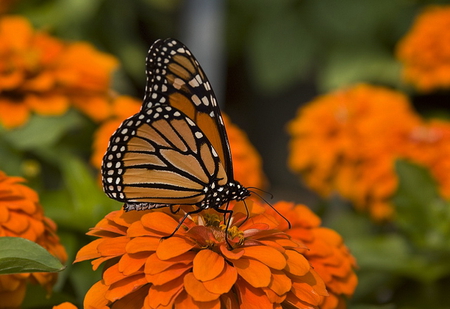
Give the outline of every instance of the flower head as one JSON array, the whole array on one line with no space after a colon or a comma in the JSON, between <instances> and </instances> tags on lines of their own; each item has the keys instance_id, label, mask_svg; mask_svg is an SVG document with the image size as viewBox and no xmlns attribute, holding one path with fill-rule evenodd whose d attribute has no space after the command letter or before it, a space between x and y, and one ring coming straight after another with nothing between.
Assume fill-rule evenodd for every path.
<instances>
[{"instance_id":1,"label":"flower head","mask_svg":"<svg viewBox=\"0 0 450 309\"><path fill-rule=\"evenodd\" d=\"M19 237L25 238L35 242L46 249L64 263L67 259L67 255L56 234L56 226L54 222L48 218L44 216L42 207L39 202L36 192L22 184L23 179L16 177L9 177L0 171L0 236ZM19 307L24 297L27 283L38 283L43 286L50 292L52 286L55 282L57 278L57 274L53 273L24 273L26 274L3 275L0 276L0 308L10 308Z\"/></svg>"},{"instance_id":2,"label":"flower head","mask_svg":"<svg viewBox=\"0 0 450 309\"><path fill-rule=\"evenodd\" d=\"M429 6L418 16L410 30L399 43L397 49L397 57L403 64L403 79L407 82L413 84L418 90L425 91L430 91L441 88L450 88L450 30L450 5L444 6Z\"/></svg>"},{"instance_id":3,"label":"flower head","mask_svg":"<svg viewBox=\"0 0 450 309\"><path fill-rule=\"evenodd\" d=\"M104 119L109 116L110 108L107 100L112 70L116 67L117 61L113 57L95 50L91 45L81 42L65 43L43 32L35 31L26 18L15 16L5 16L0 18L0 122L7 128L13 128L26 124L31 112L43 115L62 115L70 106L74 106L96 121Z\"/></svg>"},{"instance_id":4,"label":"flower head","mask_svg":"<svg viewBox=\"0 0 450 309\"><path fill-rule=\"evenodd\" d=\"M361 84L345 90L338 91L321 96L299 109L298 115L289 125L288 129L291 136L290 146L289 165L293 171L300 173L308 186L322 195L327 196L337 190L343 197L352 200L357 208L369 210L374 218L381 219L390 217L393 210L389 200L397 185L397 179L394 172L394 162L399 156L398 147L404 144L411 131L421 123L420 117L414 113L405 95L385 88Z\"/></svg>"},{"instance_id":5,"label":"flower head","mask_svg":"<svg viewBox=\"0 0 450 309\"><path fill-rule=\"evenodd\" d=\"M109 214L88 233L98 238L80 250L77 255L76 262L91 259L95 270L102 263L106 264L102 279L91 288L85 298L84 308L110 308L126 304L135 308L280 308L280 304L297 308L317 308L327 294L323 281L311 267L303 254L304 245L287 234L278 230L278 222L271 216L264 213L263 208L247 200L250 215L247 220L242 203L235 204L227 236L222 216L213 210L205 210L188 218L174 236L161 241L161 237L171 234L178 225L178 220L182 217L181 210L174 215L169 209L124 212L118 211ZM229 250L225 237L227 237L233 248ZM182 210L187 211L194 209L189 207Z\"/></svg>"},{"instance_id":6,"label":"flower head","mask_svg":"<svg viewBox=\"0 0 450 309\"><path fill-rule=\"evenodd\" d=\"M325 298L320 306L321 309L325 309L346 308L345 303L346 299L352 296L355 290L358 280L354 271L356 267L356 261L345 245L341 236L337 233L329 228L321 227L321 220L310 209L303 205L296 205L293 203L281 201L273 205L282 215L288 219L291 224L291 229L288 229L287 223L281 219L279 228L284 231L294 239L302 241L306 247L302 253L310 263L314 269L324 281L330 296ZM266 208L270 214L276 214L272 208Z\"/></svg>"}]
</instances>

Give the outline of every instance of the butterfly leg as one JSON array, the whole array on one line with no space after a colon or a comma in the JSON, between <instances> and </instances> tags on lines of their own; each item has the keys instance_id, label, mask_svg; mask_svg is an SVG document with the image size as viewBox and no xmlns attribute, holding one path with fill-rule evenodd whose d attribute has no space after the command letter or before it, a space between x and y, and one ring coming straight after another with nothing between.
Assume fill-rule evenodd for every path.
<instances>
[{"instance_id":1,"label":"butterfly leg","mask_svg":"<svg viewBox=\"0 0 450 309\"><path fill-rule=\"evenodd\" d=\"M177 226L171 234L167 236L161 237L161 241L169 238L173 236L179 229L188 216L201 212L201 211L205 209L202 208L199 208L199 209L189 212L187 212ZM179 210L178 208L177 212Z\"/></svg>"},{"instance_id":2,"label":"butterfly leg","mask_svg":"<svg viewBox=\"0 0 450 309\"><path fill-rule=\"evenodd\" d=\"M219 209L221 208L216 209L217 212L225 214L224 215L224 224L226 221L225 235L225 239L229 248L230 251L231 249L232 251L233 247L229 241L228 238L228 232L229 226L233 212L232 210L228 210L228 204L229 206L228 202L227 205L225 209ZM228 221L226 217L228 213L229 215Z\"/></svg>"}]
</instances>

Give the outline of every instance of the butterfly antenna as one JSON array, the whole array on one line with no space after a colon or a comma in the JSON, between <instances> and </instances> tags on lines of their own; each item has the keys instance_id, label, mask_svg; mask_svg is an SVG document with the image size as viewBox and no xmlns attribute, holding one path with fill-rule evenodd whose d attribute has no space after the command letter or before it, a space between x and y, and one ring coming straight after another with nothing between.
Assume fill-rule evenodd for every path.
<instances>
[{"instance_id":1,"label":"butterfly antenna","mask_svg":"<svg viewBox=\"0 0 450 309\"><path fill-rule=\"evenodd\" d=\"M249 187L246 189L250 189L257 190L264 193L269 195L271 200L272 198L273 200L273 196L274 197L272 193L269 192L259 188L255 187ZM256 194L255 191L251 191L251 192ZM260 198L261 196L257 194Z\"/></svg>"},{"instance_id":2,"label":"butterfly antenna","mask_svg":"<svg viewBox=\"0 0 450 309\"><path fill-rule=\"evenodd\" d=\"M289 220L284 216L270 203L259 194L254 191L249 191L252 193L256 195L257 196L269 206L281 217L286 221L288 225L288 229L291 229L291 224ZM263 190L259 189L259 190L264 192Z\"/></svg>"}]
</instances>

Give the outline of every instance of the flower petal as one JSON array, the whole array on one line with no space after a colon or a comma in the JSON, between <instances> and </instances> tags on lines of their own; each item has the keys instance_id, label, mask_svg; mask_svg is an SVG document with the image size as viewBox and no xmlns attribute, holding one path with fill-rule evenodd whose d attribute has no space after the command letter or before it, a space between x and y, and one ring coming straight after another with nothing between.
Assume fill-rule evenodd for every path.
<instances>
[{"instance_id":1,"label":"flower petal","mask_svg":"<svg viewBox=\"0 0 450 309\"><path fill-rule=\"evenodd\" d=\"M207 290L203 284L203 283L196 279L193 273L189 273L184 276L184 286L186 291L194 300L203 302L207 302L215 300L219 298L220 294L216 293L212 293Z\"/></svg>"},{"instance_id":2,"label":"flower petal","mask_svg":"<svg viewBox=\"0 0 450 309\"><path fill-rule=\"evenodd\" d=\"M185 253L167 260L163 260L159 259L156 253L151 255L147 260L145 270L146 273L151 275L159 273L174 265L179 264L184 264L186 265L192 263L196 253L191 251Z\"/></svg>"},{"instance_id":3,"label":"flower petal","mask_svg":"<svg viewBox=\"0 0 450 309\"><path fill-rule=\"evenodd\" d=\"M144 275L140 274L139 275L131 276L127 277L124 279L112 284L109 288L107 292L105 293L105 297L112 302L125 296L136 290L144 285L148 283Z\"/></svg>"},{"instance_id":4,"label":"flower petal","mask_svg":"<svg viewBox=\"0 0 450 309\"><path fill-rule=\"evenodd\" d=\"M177 295L179 295L183 289L183 278L182 276L163 285L152 285L149 290L148 294L145 300L144 308L157 308L161 306L166 306L173 302Z\"/></svg>"},{"instance_id":5,"label":"flower petal","mask_svg":"<svg viewBox=\"0 0 450 309\"><path fill-rule=\"evenodd\" d=\"M95 240L86 245L80 249L77 253L74 263L97 258L101 256L97 248L99 244L104 240L102 239L95 239Z\"/></svg>"},{"instance_id":6,"label":"flower petal","mask_svg":"<svg viewBox=\"0 0 450 309\"><path fill-rule=\"evenodd\" d=\"M270 284L271 278L271 272L269 268L264 264L258 261L251 259L240 259L232 262L236 268L238 273L241 277L255 288L262 287L266 287Z\"/></svg>"},{"instance_id":7,"label":"flower petal","mask_svg":"<svg viewBox=\"0 0 450 309\"><path fill-rule=\"evenodd\" d=\"M302 276L306 274L310 271L311 267L309 263L303 255L293 250L286 250L285 254L287 258L287 260L286 271L287 271L292 274L298 276Z\"/></svg>"},{"instance_id":8,"label":"flower petal","mask_svg":"<svg viewBox=\"0 0 450 309\"><path fill-rule=\"evenodd\" d=\"M228 259L235 260L239 259L243 256L244 252L244 250L237 249L230 251L227 246L227 245L224 244L219 247L222 254Z\"/></svg>"},{"instance_id":9,"label":"flower petal","mask_svg":"<svg viewBox=\"0 0 450 309\"><path fill-rule=\"evenodd\" d=\"M279 270L285 269L286 263L286 259L284 255L277 250L271 247L265 246L251 246L249 247L245 247L244 252L244 256L256 259L263 263L269 267Z\"/></svg>"},{"instance_id":10,"label":"flower petal","mask_svg":"<svg viewBox=\"0 0 450 309\"><path fill-rule=\"evenodd\" d=\"M272 279L268 287L270 289L279 295L283 295L291 290L292 284L291 280L284 272L280 271L272 271Z\"/></svg>"},{"instance_id":11,"label":"flower petal","mask_svg":"<svg viewBox=\"0 0 450 309\"><path fill-rule=\"evenodd\" d=\"M126 246L126 252L129 253L136 253L143 252L156 251L158 247L161 243L160 238L156 237L138 237L136 238L132 238L128 243Z\"/></svg>"},{"instance_id":12,"label":"flower petal","mask_svg":"<svg viewBox=\"0 0 450 309\"><path fill-rule=\"evenodd\" d=\"M127 244L128 244L130 240L128 237L124 236L118 236L120 237L110 238L104 238L103 237L102 242L100 242L97 248L100 253L104 256L117 256L122 255L126 252L125 248Z\"/></svg>"},{"instance_id":13,"label":"flower petal","mask_svg":"<svg viewBox=\"0 0 450 309\"><path fill-rule=\"evenodd\" d=\"M101 308L107 305L108 305L109 301L105 298L105 293L109 290L109 286L105 285L102 280L100 280L91 287L86 294L84 300L84 308Z\"/></svg>"},{"instance_id":14,"label":"flower petal","mask_svg":"<svg viewBox=\"0 0 450 309\"><path fill-rule=\"evenodd\" d=\"M162 285L167 283L181 276L187 271L191 269L191 265L178 264L176 264L166 269L162 272L152 275L146 272L145 276L148 281L149 282L154 284L155 285Z\"/></svg>"},{"instance_id":15,"label":"flower petal","mask_svg":"<svg viewBox=\"0 0 450 309\"><path fill-rule=\"evenodd\" d=\"M125 276L130 275L138 271L141 267L145 265L146 260L148 259L149 253L147 252L138 252L140 253L130 254L124 254L121 258L118 264L119 268L119 271L123 273Z\"/></svg>"},{"instance_id":16,"label":"flower petal","mask_svg":"<svg viewBox=\"0 0 450 309\"><path fill-rule=\"evenodd\" d=\"M271 303L265 293L260 289L256 288L245 281L239 278L236 283L237 289L236 289L239 294L240 304L240 309L273 309L273 303Z\"/></svg>"},{"instance_id":17,"label":"flower petal","mask_svg":"<svg viewBox=\"0 0 450 309\"><path fill-rule=\"evenodd\" d=\"M158 257L162 260L166 260L175 257L184 253L192 249L195 245L194 243L184 238L178 237L176 235L162 241L159 245L156 251Z\"/></svg>"},{"instance_id":18,"label":"flower petal","mask_svg":"<svg viewBox=\"0 0 450 309\"><path fill-rule=\"evenodd\" d=\"M213 279L208 281L204 281L203 284L207 290L213 293L223 294L229 292L232 287L235 283L237 279L238 275L236 268L225 263L224 267L221 273L217 277Z\"/></svg>"},{"instance_id":19,"label":"flower petal","mask_svg":"<svg viewBox=\"0 0 450 309\"><path fill-rule=\"evenodd\" d=\"M219 298L209 302L200 302L196 301L188 294L184 291L176 298L174 309L190 309L194 308L209 309L220 309L221 307L221 303Z\"/></svg>"},{"instance_id":20,"label":"flower petal","mask_svg":"<svg viewBox=\"0 0 450 309\"><path fill-rule=\"evenodd\" d=\"M213 279L217 277L222 271L224 267L225 262L223 257L215 252L209 249L205 249L198 252L193 261L193 272L196 278L201 281L205 281Z\"/></svg>"},{"instance_id":21,"label":"flower petal","mask_svg":"<svg viewBox=\"0 0 450 309\"><path fill-rule=\"evenodd\" d=\"M159 232L162 234L170 235L178 226L178 222L174 218L163 212L155 211L144 215L141 219L143 226Z\"/></svg>"}]
</instances>

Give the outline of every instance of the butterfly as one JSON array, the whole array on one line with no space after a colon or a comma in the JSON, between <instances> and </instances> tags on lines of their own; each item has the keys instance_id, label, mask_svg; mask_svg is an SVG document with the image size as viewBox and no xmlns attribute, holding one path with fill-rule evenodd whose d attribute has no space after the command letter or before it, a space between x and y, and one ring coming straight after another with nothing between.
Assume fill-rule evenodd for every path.
<instances>
[{"instance_id":1,"label":"butterfly","mask_svg":"<svg viewBox=\"0 0 450 309\"><path fill-rule=\"evenodd\" d=\"M250 191L233 178L233 168L229 142L219 107L212 88L201 66L186 46L174 39L157 40L149 50L146 60L146 69L147 81L142 108L138 113L125 120L111 137L103 159L101 171L104 192L111 198L123 202L125 211L153 209L178 205L195 205L199 208L185 214L177 229L189 215L211 208L231 217L233 211L228 209L228 203L233 200L240 201L250 196ZM227 203L226 209L220 208Z\"/></svg>"}]
</instances>

